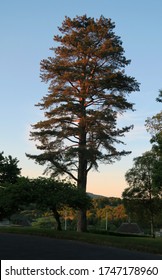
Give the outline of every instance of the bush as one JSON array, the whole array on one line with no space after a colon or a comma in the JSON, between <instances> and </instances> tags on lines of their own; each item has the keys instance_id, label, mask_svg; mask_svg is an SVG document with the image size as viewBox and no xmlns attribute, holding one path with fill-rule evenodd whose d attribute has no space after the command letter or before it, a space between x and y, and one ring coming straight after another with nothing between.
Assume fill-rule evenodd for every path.
<instances>
[{"instance_id":1,"label":"bush","mask_svg":"<svg viewBox=\"0 0 162 280\"><path fill-rule=\"evenodd\" d=\"M30 226L31 224L30 220L27 218L29 217L27 217L22 214L13 214L10 218L10 220L13 224L23 226Z\"/></svg>"},{"instance_id":2,"label":"bush","mask_svg":"<svg viewBox=\"0 0 162 280\"><path fill-rule=\"evenodd\" d=\"M32 225L33 227L48 228L52 228L56 229L57 226L56 223L55 219L51 216L52 217L43 217L39 218L33 222L32 221Z\"/></svg>"}]
</instances>

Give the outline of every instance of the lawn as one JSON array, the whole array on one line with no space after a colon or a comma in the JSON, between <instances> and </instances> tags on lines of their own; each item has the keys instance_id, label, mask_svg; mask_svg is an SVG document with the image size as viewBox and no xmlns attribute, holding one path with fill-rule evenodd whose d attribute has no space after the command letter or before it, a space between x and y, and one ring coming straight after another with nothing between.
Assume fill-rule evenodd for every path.
<instances>
[{"instance_id":1,"label":"lawn","mask_svg":"<svg viewBox=\"0 0 162 280\"><path fill-rule=\"evenodd\" d=\"M144 252L148 252L162 255L162 237L153 238L151 237L136 237L117 236L101 234L89 233L81 233L70 231L63 231L59 232L52 229L46 229L30 227L0 227L0 232L21 234L26 234L44 236L52 238L75 240L101 245L110 246L111 246L130 249L132 250L136 250Z\"/></svg>"}]
</instances>

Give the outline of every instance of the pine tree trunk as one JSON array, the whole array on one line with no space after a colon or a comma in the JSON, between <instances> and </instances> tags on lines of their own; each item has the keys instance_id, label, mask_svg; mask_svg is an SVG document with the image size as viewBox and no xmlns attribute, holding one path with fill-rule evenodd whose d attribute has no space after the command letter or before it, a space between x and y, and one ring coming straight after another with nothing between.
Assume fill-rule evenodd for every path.
<instances>
[{"instance_id":1,"label":"pine tree trunk","mask_svg":"<svg viewBox=\"0 0 162 280\"><path fill-rule=\"evenodd\" d=\"M87 162L84 158L84 154L83 153L80 159L80 167L78 171L78 189L80 189L84 192L86 192L87 178ZM87 223L86 214L86 210L85 208L78 210L78 216L77 231L82 232L88 231L87 230Z\"/></svg>"},{"instance_id":2,"label":"pine tree trunk","mask_svg":"<svg viewBox=\"0 0 162 280\"><path fill-rule=\"evenodd\" d=\"M87 178L87 168L86 149L86 134L85 115L86 115L84 106L84 102L83 101L82 112L82 118L81 118L79 126L80 126L79 153L79 157L78 176L78 180L77 185L78 189L80 189L84 192L86 192ZM77 231L82 232L87 231L87 227L86 210L85 208L78 210L78 216Z\"/></svg>"},{"instance_id":3,"label":"pine tree trunk","mask_svg":"<svg viewBox=\"0 0 162 280\"><path fill-rule=\"evenodd\" d=\"M86 192L87 178L87 167L86 148L86 115L85 100L84 98L80 98L81 113L80 117L79 126L79 150L78 157L79 161L78 170L78 180L77 185L78 189L80 189L84 192ZM82 232L83 232L87 231L87 227L86 210L85 208L78 210L78 218L77 227L77 231Z\"/></svg>"}]
</instances>

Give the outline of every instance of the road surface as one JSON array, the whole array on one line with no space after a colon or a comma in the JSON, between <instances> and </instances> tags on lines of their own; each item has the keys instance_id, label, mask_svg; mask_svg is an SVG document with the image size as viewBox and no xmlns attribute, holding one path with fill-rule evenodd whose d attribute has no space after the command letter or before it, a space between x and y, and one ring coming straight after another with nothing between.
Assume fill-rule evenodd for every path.
<instances>
[{"instance_id":1,"label":"road surface","mask_svg":"<svg viewBox=\"0 0 162 280\"><path fill-rule=\"evenodd\" d=\"M144 253L136 251L132 251L124 249L117 248L97 245L85 243L77 241L66 240L56 239L45 237L27 235L4 233L0 233L0 259L3 260L75 260L137 260L162 260L162 255L157 255L148 253Z\"/></svg>"}]
</instances>

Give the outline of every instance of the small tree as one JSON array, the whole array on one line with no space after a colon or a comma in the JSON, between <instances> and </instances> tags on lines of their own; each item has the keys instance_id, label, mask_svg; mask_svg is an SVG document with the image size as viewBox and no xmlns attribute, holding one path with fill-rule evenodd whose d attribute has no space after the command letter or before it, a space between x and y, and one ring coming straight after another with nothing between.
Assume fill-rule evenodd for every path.
<instances>
[{"instance_id":1,"label":"small tree","mask_svg":"<svg viewBox=\"0 0 162 280\"><path fill-rule=\"evenodd\" d=\"M142 212L146 214L148 219L150 220L151 228L151 234L154 235L154 216L157 215L160 200L162 199L162 189L159 189L153 182L154 169L157 162L156 154L152 151L146 152L141 156L134 159L134 166L127 172L125 176L128 183L130 187L125 189L122 195L126 207L128 212L135 212L136 216L141 216Z\"/></svg>"},{"instance_id":2,"label":"small tree","mask_svg":"<svg viewBox=\"0 0 162 280\"><path fill-rule=\"evenodd\" d=\"M39 142L36 147L43 153L36 155L26 155L30 158L41 164L48 164L46 171L51 172L52 176L64 175L66 174L76 182L78 188L86 192L87 178L88 172L93 168L98 169L98 162L107 163L111 163L130 153L124 150L119 151L116 144L124 144L120 139L124 134L132 129L132 125L120 128L117 128L117 116L128 110L133 110L133 104L127 101L127 95L135 91L139 91L139 85L135 79L125 74L125 67L131 63L125 58L121 40L114 32L115 25L110 19L106 19L102 15L97 21L85 15L71 19L67 16L59 29L61 34L54 37L54 41L60 44L59 46L51 49L55 55L41 61L41 77L43 82L49 83L49 92L38 105L41 109L45 111L45 120L39 122L34 125L31 134L32 139ZM86 231L86 212L82 208L79 215L78 231Z\"/></svg>"},{"instance_id":3,"label":"small tree","mask_svg":"<svg viewBox=\"0 0 162 280\"><path fill-rule=\"evenodd\" d=\"M21 172L21 168L18 167L18 166L19 160L18 162L17 158L12 158L12 157L10 154L8 157L4 157L3 152L1 152L0 155L0 184L6 183L6 182L14 184L17 180Z\"/></svg>"},{"instance_id":4,"label":"small tree","mask_svg":"<svg viewBox=\"0 0 162 280\"><path fill-rule=\"evenodd\" d=\"M90 201L91 201L87 194L83 193L79 190L73 185L72 184L54 180L49 178L37 178L39 179L35 179L31 180L33 192L32 197L33 202L35 202L37 207L42 210L48 210L52 211L54 217L57 223L57 230L62 230L62 228L60 218L60 210L61 210L66 206L72 207L74 209L84 209L86 210L90 205Z\"/></svg>"},{"instance_id":5,"label":"small tree","mask_svg":"<svg viewBox=\"0 0 162 280\"><path fill-rule=\"evenodd\" d=\"M29 179L24 177L20 177L14 184L12 183L4 183L0 188L0 219L5 218L10 218L11 215L16 213L20 211L31 202L32 202L32 191L31 184Z\"/></svg>"}]
</instances>

